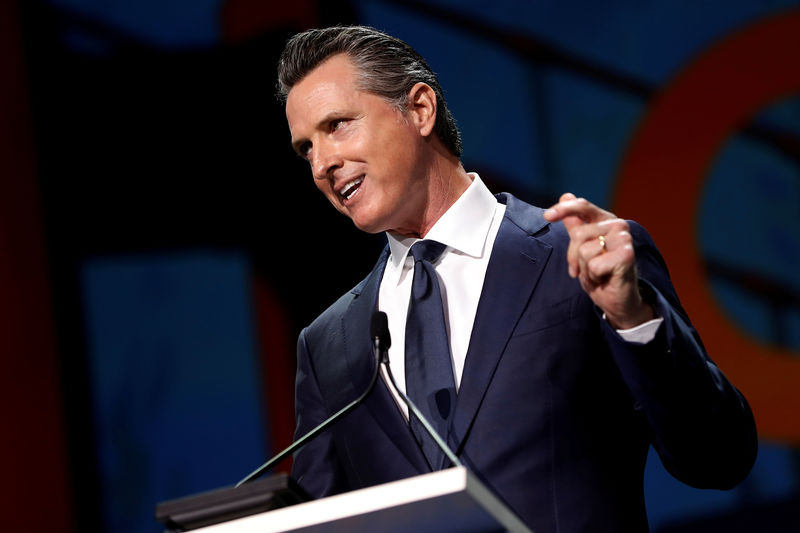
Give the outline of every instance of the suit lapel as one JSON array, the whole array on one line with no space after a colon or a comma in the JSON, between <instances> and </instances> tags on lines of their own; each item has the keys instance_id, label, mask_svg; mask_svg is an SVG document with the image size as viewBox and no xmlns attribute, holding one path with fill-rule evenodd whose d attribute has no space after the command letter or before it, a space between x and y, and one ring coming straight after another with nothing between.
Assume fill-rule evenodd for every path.
<instances>
[{"instance_id":1,"label":"suit lapel","mask_svg":"<svg viewBox=\"0 0 800 533\"><path fill-rule=\"evenodd\" d=\"M541 216L541 210L523 204L509 195L505 215L496 238L487 270L471 336L449 438L449 443L457 453L461 448L504 351L507 343L529 301L552 250L549 245L530 235L546 225Z\"/></svg>"},{"instance_id":2,"label":"suit lapel","mask_svg":"<svg viewBox=\"0 0 800 533\"><path fill-rule=\"evenodd\" d=\"M379 288L389 253L387 246L372 272L364 282L352 290L355 296L341 320L341 325L345 349L344 354L347 361L348 374L356 391L362 391L366 389L375 369L375 364L371 340L368 333L372 314L376 311ZM373 391L365 401L365 405L379 426L390 438L411 463L422 473L429 470L423 454L413 437L408 425L383 379L379 379Z\"/></svg>"}]
</instances>

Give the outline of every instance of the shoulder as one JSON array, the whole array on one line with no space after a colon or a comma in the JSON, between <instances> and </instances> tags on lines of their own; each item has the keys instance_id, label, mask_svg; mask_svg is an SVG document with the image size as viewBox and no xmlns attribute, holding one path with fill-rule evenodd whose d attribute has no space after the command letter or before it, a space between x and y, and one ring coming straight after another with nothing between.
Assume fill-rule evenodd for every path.
<instances>
[{"instance_id":1,"label":"shoulder","mask_svg":"<svg viewBox=\"0 0 800 533\"><path fill-rule=\"evenodd\" d=\"M569 240L569 236L562 222L552 223L546 220L543 216L545 209L525 202L508 193L501 193L496 195L497 200L506 206L504 217L504 223L513 225L521 231L556 248L567 247Z\"/></svg>"},{"instance_id":2,"label":"shoulder","mask_svg":"<svg viewBox=\"0 0 800 533\"><path fill-rule=\"evenodd\" d=\"M312 334L317 333L321 333L338 323L357 294L353 292L355 288L348 291L341 296L310 323L305 331Z\"/></svg>"},{"instance_id":3,"label":"shoulder","mask_svg":"<svg viewBox=\"0 0 800 533\"><path fill-rule=\"evenodd\" d=\"M355 300L371 287L375 288L380 281L389 252L387 245L380 255L378 261L370 272L357 284L342 295L324 311L304 330L302 335L313 338L322 335L329 335L332 330L338 330L347 312Z\"/></svg>"}]
</instances>

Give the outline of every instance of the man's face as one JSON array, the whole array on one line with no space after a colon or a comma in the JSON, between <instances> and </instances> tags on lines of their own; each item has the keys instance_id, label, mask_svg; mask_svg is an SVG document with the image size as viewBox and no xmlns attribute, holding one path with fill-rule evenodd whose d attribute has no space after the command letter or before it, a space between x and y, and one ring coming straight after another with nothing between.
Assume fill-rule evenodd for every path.
<instances>
[{"instance_id":1,"label":"man's face","mask_svg":"<svg viewBox=\"0 0 800 533\"><path fill-rule=\"evenodd\" d=\"M292 88L287 97L286 113L295 150L310 163L315 184L339 211L352 219L359 229L372 233L388 230L407 235L414 235L424 214L427 182L425 170L425 139L413 119L413 113L404 114L383 98L357 89L357 69L346 55L340 54L327 59Z\"/></svg>"}]
</instances>

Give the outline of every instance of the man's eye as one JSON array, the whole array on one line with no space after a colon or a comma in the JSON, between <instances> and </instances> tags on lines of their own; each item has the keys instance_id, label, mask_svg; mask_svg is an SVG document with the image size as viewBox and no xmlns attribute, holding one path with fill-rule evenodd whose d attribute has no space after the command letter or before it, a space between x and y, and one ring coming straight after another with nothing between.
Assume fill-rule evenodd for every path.
<instances>
[{"instance_id":1,"label":"man's eye","mask_svg":"<svg viewBox=\"0 0 800 533\"><path fill-rule=\"evenodd\" d=\"M307 142L302 144L297 148L297 153L303 158L307 158L310 152L311 148L311 143Z\"/></svg>"},{"instance_id":2,"label":"man's eye","mask_svg":"<svg viewBox=\"0 0 800 533\"><path fill-rule=\"evenodd\" d=\"M346 121L345 119L336 119L331 121L330 126L331 131L335 131L339 129Z\"/></svg>"}]
</instances>

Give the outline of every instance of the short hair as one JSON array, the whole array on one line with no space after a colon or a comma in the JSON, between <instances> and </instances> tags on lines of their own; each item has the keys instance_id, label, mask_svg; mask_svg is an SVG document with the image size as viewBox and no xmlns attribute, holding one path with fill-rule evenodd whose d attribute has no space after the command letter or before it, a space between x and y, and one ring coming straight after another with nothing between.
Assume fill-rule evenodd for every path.
<instances>
[{"instance_id":1,"label":"short hair","mask_svg":"<svg viewBox=\"0 0 800 533\"><path fill-rule=\"evenodd\" d=\"M289 39L280 57L278 67L278 97L284 103L292 87L328 58L341 53L347 54L359 72L359 89L384 98L404 113L407 109L409 92L416 83L423 82L430 86L435 93L437 102L434 132L452 154L460 158L462 151L461 136L453 116L447 107L443 92L436 75L421 55L405 42L368 26L335 26L327 28L309 30L297 34Z\"/></svg>"}]
</instances>

